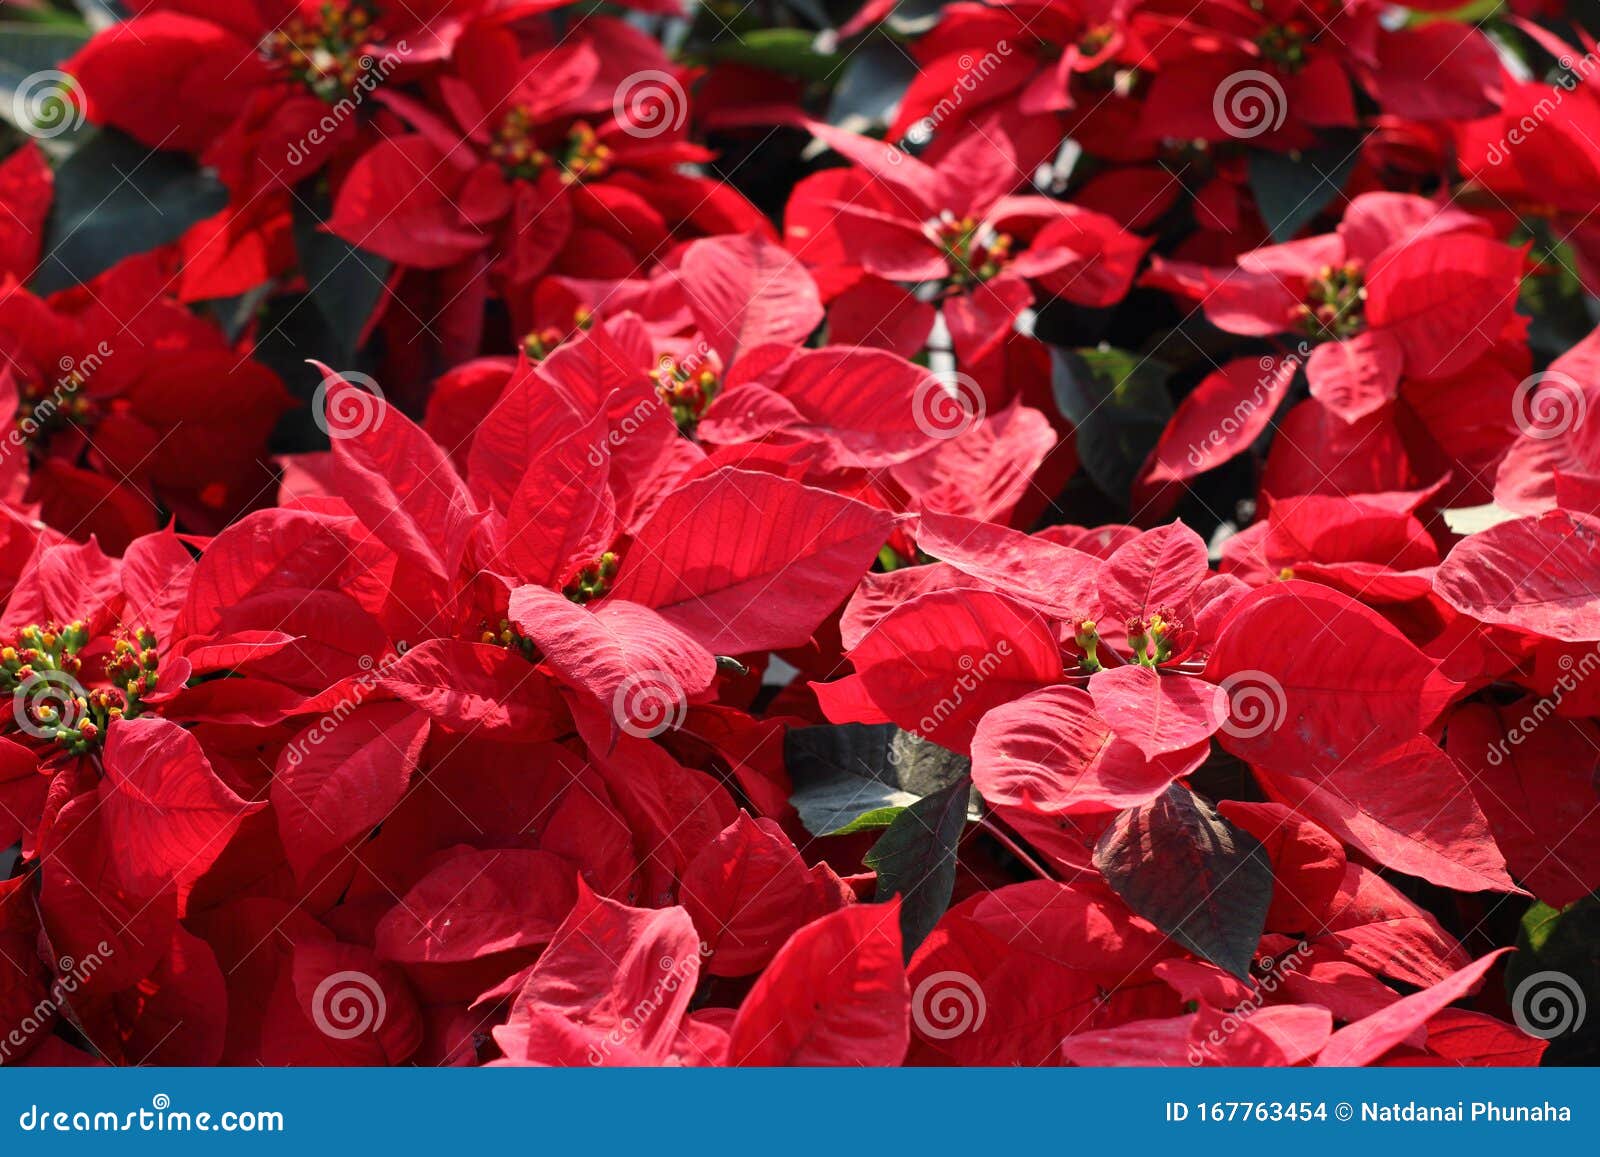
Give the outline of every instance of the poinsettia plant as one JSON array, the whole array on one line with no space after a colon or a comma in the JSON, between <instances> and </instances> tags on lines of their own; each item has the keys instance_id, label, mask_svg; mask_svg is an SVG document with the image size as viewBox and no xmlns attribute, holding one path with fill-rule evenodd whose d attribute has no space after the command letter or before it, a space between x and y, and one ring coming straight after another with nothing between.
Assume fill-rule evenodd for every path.
<instances>
[{"instance_id":1,"label":"poinsettia plant","mask_svg":"<svg viewBox=\"0 0 1600 1157\"><path fill-rule=\"evenodd\" d=\"M1600 254L1595 31L1557 6L1132 0L692 6L673 0L240 0L83 6L38 0L0 18L0 408L0 848L0 1062L27 1065L1528 1065L1593 1062L1600 840Z\"/></svg>"}]
</instances>

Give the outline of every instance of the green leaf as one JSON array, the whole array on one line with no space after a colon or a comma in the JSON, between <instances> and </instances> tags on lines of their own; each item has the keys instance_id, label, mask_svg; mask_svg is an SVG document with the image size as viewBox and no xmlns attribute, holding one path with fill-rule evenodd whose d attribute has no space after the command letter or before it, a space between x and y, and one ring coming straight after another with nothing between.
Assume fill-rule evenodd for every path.
<instances>
[{"instance_id":1,"label":"green leaf","mask_svg":"<svg viewBox=\"0 0 1600 1157\"><path fill-rule=\"evenodd\" d=\"M901 810L967 776L971 761L892 725L841 724L792 729L785 736L785 762L795 789L791 799L808 831L819 836L891 826Z\"/></svg>"},{"instance_id":2,"label":"green leaf","mask_svg":"<svg viewBox=\"0 0 1600 1157\"><path fill-rule=\"evenodd\" d=\"M393 264L317 227L331 215L331 203L326 191L310 189L297 196L293 212L293 231L299 263L307 285L307 297L341 344L327 353L339 367L353 362L359 337L381 299Z\"/></svg>"},{"instance_id":3,"label":"green leaf","mask_svg":"<svg viewBox=\"0 0 1600 1157\"><path fill-rule=\"evenodd\" d=\"M971 776L966 776L904 809L864 858L867 865L877 872L876 901L885 901L899 894L902 898L900 922L906 960L931 932L950 904L956 877L958 845L968 819L971 794Z\"/></svg>"},{"instance_id":4,"label":"green leaf","mask_svg":"<svg viewBox=\"0 0 1600 1157\"><path fill-rule=\"evenodd\" d=\"M1361 137L1345 132L1329 143L1311 149L1282 153L1252 150L1247 159L1248 181L1263 219L1267 223L1273 240L1280 242L1291 240L1341 192L1360 155Z\"/></svg>"},{"instance_id":5,"label":"green leaf","mask_svg":"<svg viewBox=\"0 0 1600 1157\"><path fill-rule=\"evenodd\" d=\"M1183 946L1246 981L1272 898L1273 876L1269 859L1259 841L1221 817L1209 803L1176 783L1153 802L1121 812L1098 841L1093 862L1110 885L1134 910Z\"/></svg>"},{"instance_id":6,"label":"green leaf","mask_svg":"<svg viewBox=\"0 0 1600 1157\"><path fill-rule=\"evenodd\" d=\"M1166 382L1172 371L1166 363L1125 350L1103 347L1077 350L1052 348L1052 386L1060 411L1076 426L1075 444L1084 469L1099 490L1125 506L1135 477L1157 442L1173 410Z\"/></svg>"},{"instance_id":7,"label":"green leaf","mask_svg":"<svg viewBox=\"0 0 1600 1157\"><path fill-rule=\"evenodd\" d=\"M851 834L862 831L881 830L890 826L906 809L906 805L891 805L871 810L861 814L844 826L826 834L837 835Z\"/></svg>"},{"instance_id":8,"label":"green leaf","mask_svg":"<svg viewBox=\"0 0 1600 1157\"><path fill-rule=\"evenodd\" d=\"M1595 950L1600 941L1600 892L1558 909L1537 901L1523 914L1517 952L1508 957L1506 983L1513 1017L1521 1028L1549 1041L1543 1064L1588 1065L1600 1064L1600 957Z\"/></svg>"},{"instance_id":9,"label":"green leaf","mask_svg":"<svg viewBox=\"0 0 1600 1157\"><path fill-rule=\"evenodd\" d=\"M837 54L820 52L816 47L816 33L802 29L788 28L760 28L743 32L734 37L718 40L709 47L709 55L716 61L745 64L809 81L829 80L841 62Z\"/></svg>"},{"instance_id":10,"label":"green leaf","mask_svg":"<svg viewBox=\"0 0 1600 1157\"><path fill-rule=\"evenodd\" d=\"M117 130L100 129L68 158L55 173L55 193L44 259L35 281L39 292L52 292L90 279L125 258L174 241L197 222L222 210L227 194L220 183L181 154L150 150Z\"/></svg>"},{"instance_id":11,"label":"green leaf","mask_svg":"<svg viewBox=\"0 0 1600 1157\"><path fill-rule=\"evenodd\" d=\"M34 132L45 144L55 139L66 145L83 130L82 105L76 102L72 82L61 73L58 65L76 53L89 37L88 29L76 24L52 23L28 24L4 23L0 25L0 118L26 132Z\"/></svg>"}]
</instances>

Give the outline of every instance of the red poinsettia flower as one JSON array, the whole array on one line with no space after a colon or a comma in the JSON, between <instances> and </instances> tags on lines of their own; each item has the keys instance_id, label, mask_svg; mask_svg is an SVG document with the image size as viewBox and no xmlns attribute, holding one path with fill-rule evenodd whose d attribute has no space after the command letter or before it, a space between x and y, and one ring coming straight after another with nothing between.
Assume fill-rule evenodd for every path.
<instances>
[{"instance_id":1,"label":"red poinsettia flower","mask_svg":"<svg viewBox=\"0 0 1600 1157\"><path fill-rule=\"evenodd\" d=\"M238 198L246 199L266 185L291 185L369 140L372 94L398 73L403 76L445 58L464 25L484 8L483 0L428 0L421 4L371 0L233 0L212 6L173 0L146 0L133 19L107 27L64 65L81 87L90 119L124 130L151 148L184 149L216 169Z\"/></svg>"},{"instance_id":2,"label":"red poinsettia flower","mask_svg":"<svg viewBox=\"0 0 1600 1157\"><path fill-rule=\"evenodd\" d=\"M798 185L788 208L785 237L792 251L844 291L833 304L841 312L854 295L870 294L879 305L907 295L883 282L933 287L961 365L975 366L998 351L1021 311L1049 296L1083 305L1108 306L1124 297L1150 242L1127 233L1109 217L1041 196L1011 194L1027 180L1004 133L995 126L930 165L887 145L806 120L806 129L856 163L854 169L825 171ZM915 353L924 344L935 313L917 294L904 327L887 334L873 326L872 343Z\"/></svg>"},{"instance_id":3,"label":"red poinsettia flower","mask_svg":"<svg viewBox=\"0 0 1600 1157\"><path fill-rule=\"evenodd\" d=\"M981 398L950 388L942 378L883 350L840 346L799 348L825 316L813 275L791 254L758 234L694 240L673 251L651 277L621 280L548 278L532 313L552 321L524 339L524 354L557 380L597 372L604 381L650 378L661 406L684 435L669 450L685 467L696 462L769 470L890 509L932 508L967 514L1008 515L1057 439L1044 415L1016 401L988 419ZM434 388L426 425L442 444L455 445L458 462L483 412L494 405L519 367L515 358L478 358L445 374Z\"/></svg>"},{"instance_id":4,"label":"red poinsettia flower","mask_svg":"<svg viewBox=\"0 0 1600 1157\"><path fill-rule=\"evenodd\" d=\"M1221 269L1157 260L1145 280L1196 301L1212 323L1229 332L1248 335L1295 335L1310 350L1306 368L1313 396L1348 423L1371 414L1394 398L1402 379L1440 379L1457 373L1491 350L1512 318L1524 265L1522 252L1492 239L1486 223L1468 213L1405 194L1372 193L1352 200L1336 232L1240 254L1235 269Z\"/></svg>"},{"instance_id":5,"label":"red poinsettia flower","mask_svg":"<svg viewBox=\"0 0 1600 1157\"><path fill-rule=\"evenodd\" d=\"M708 161L712 154L684 139L683 90L656 45L614 21L587 21L580 32L525 54L511 30L477 25L457 43L451 73L438 79L438 107L386 92L384 99L415 131L388 139L362 155L341 186L329 229L408 268L444 269L466 262L492 263L503 284L524 287L546 271L629 277L676 236L766 227L756 211L728 186L679 171L686 164ZM626 87L627 73L659 78L642 91Z\"/></svg>"},{"instance_id":6,"label":"red poinsettia flower","mask_svg":"<svg viewBox=\"0 0 1600 1157\"><path fill-rule=\"evenodd\" d=\"M1475 26L1446 20L1431 21L1414 28L1390 29L1382 23L1382 4L1336 0L1273 0L1251 5L1209 0L1197 6L1151 3L1132 19L1152 48L1154 78L1142 106L1146 132L1152 136L1210 141L1258 138L1284 148L1311 142L1316 129L1354 125L1358 118L1352 82L1371 96L1385 113L1417 120L1459 119L1483 115L1499 106L1501 69L1493 44Z\"/></svg>"},{"instance_id":7,"label":"red poinsettia flower","mask_svg":"<svg viewBox=\"0 0 1600 1157\"><path fill-rule=\"evenodd\" d=\"M973 3L954 3L943 7L940 21L909 48L920 66L900 103L889 133L890 138L928 146L927 157L937 158L981 124L997 123L1012 142L1026 168L1049 160L1062 135L1058 114L1079 105L1098 105L1108 94L1117 71L1138 67L1148 59L1148 49L1129 20L1140 0L1033 0L1003 8ZM865 5L840 33L850 36L887 17L894 4L882 0Z\"/></svg>"},{"instance_id":8,"label":"red poinsettia flower","mask_svg":"<svg viewBox=\"0 0 1600 1157\"><path fill-rule=\"evenodd\" d=\"M13 283L0 292L0 407L14 414L9 450L0 469L15 480L26 479L22 499L38 506L46 522L79 539L93 535L114 551L174 514L190 529L208 532L269 498L271 475L265 463L266 442L275 422L291 402L275 374L228 340L216 325L190 314L169 295L171 283L160 258L150 255L126 260L84 286L40 298Z\"/></svg>"}]
</instances>

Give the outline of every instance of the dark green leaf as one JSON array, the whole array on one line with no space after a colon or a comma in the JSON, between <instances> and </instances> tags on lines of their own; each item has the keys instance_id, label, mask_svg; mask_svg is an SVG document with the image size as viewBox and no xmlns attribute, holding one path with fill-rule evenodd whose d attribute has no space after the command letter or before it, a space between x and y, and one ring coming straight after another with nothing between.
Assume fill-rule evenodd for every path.
<instances>
[{"instance_id":1,"label":"dark green leaf","mask_svg":"<svg viewBox=\"0 0 1600 1157\"><path fill-rule=\"evenodd\" d=\"M710 54L714 60L743 64L810 81L828 80L841 63L837 54L818 51L815 44L816 34L807 30L790 28L761 28L720 39L710 46Z\"/></svg>"},{"instance_id":2,"label":"dark green leaf","mask_svg":"<svg viewBox=\"0 0 1600 1157\"><path fill-rule=\"evenodd\" d=\"M1591 1065L1600 1063L1600 958L1595 949L1600 943L1600 892L1558 910L1543 903L1534 903L1523 917L1517 952L1508 958L1506 983L1513 1019L1526 1031L1549 1041L1544 1064Z\"/></svg>"},{"instance_id":3,"label":"dark green leaf","mask_svg":"<svg viewBox=\"0 0 1600 1157\"><path fill-rule=\"evenodd\" d=\"M116 130L100 129L57 169L48 241L35 287L47 293L90 279L125 258L171 242L197 222L222 210L227 194L220 183L182 154L151 150Z\"/></svg>"},{"instance_id":4,"label":"dark green leaf","mask_svg":"<svg viewBox=\"0 0 1600 1157\"><path fill-rule=\"evenodd\" d=\"M831 27L831 21L822 3L818 0L784 0L784 5L799 16L808 21L813 29L820 30Z\"/></svg>"},{"instance_id":5,"label":"dark green leaf","mask_svg":"<svg viewBox=\"0 0 1600 1157\"><path fill-rule=\"evenodd\" d=\"M1341 192L1360 154L1361 137L1342 133L1337 139L1314 148L1286 153L1252 150L1247 157L1248 181L1258 207L1274 241L1284 242L1291 239Z\"/></svg>"},{"instance_id":6,"label":"dark green leaf","mask_svg":"<svg viewBox=\"0 0 1600 1157\"><path fill-rule=\"evenodd\" d=\"M305 359L328 360L325 351L337 348L342 338L332 332L318 311L309 307L302 296L279 295L268 300L259 311L256 346L251 356L276 372L290 392L301 404L292 408L281 418L273 436L272 449L280 453L327 449L327 435L316 423L312 402L322 376ZM362 369L347 363L335 365L340 369Z\"/></svg>"},{"instance_id":7,"label":"dark green leaf","mask_svg":"<svg viewBox=\"0 0 1600 1157\"><path fill-rule=\"evenodd\" d=\"M908 960L948 908L955 884L958 845L968 818L971 785L970 776L965 777L903 809L865 857L865 863L877 873L875 900L885 901L899 894L902 898L900 921L905 955Z\"/></svg>"},{"instance_id":8,"label":"dark green leaf","mask_svg":"<svg viewBox=\"0 0 1600 1157\"><path fill-rule=\"evenodd\" d=\"M0 118L27 132L37 135L45 145L53 141L64 147L83 131L84 117L72 83L59 69L59 64L74 54L88 40L88 30L78 24L54 23L26 24L0 23Z\"/></svg>"},{"instance_id":9,"label":"dark green leaf","mask_svg":"<svg viewBox=\"0 0 1600 1157\"><path fill-rule=\"evenodd\" d=\"M818 836L885 826L895 821L900 810L968 775L971 761L891 725L842 724L793 729L785 738L785 762L795 789L791 800L807 830Z\"/></svg>"},{"instance_id":10,"label":"dark green leaf","mask_svg":"<svg viewBox=\"0 0 1600 1157\"><path fill-rule=\"evenodd\" d=\"M1172 370L1163 362L1123 350L1108 348L1076 350L1052 348L1052 380L1055 399L1062 412L1077 427L1075 443L1086 473L1105 495L1126 505L1135 476L1157 442L1172 412L1172 403L1165 384Z\"/></svg>"},{"instance_id":11,"label":"dark green leaf","mask_svg":"<svg viewBox=\"0 0 1600 1157\"><path fill-rule=\"evenodd\" d=\"M831 99L827 114L829 123L862 131L887 124L916 72L915 64L898 48L886 40L878 38L851 52Z\"/></svg>"},{"instance_id":12,"label":"dark green leaf","mask_svg":"<svg viewBox=\"0 0 1600 1157\"><path fill-rule=\"evenodd\" d=\"M392 266L386 259L359 248L338 237L318 229L318 225L332 213L327 194L309 190L296 199L293 215L294 238L301 269L307 285L307 297L341 344L320 357L333 359L334 365L345 366L354 360L359 337L381 298Z\"/></svg>"},{"instance_id":13,"label":"dark green leaf","mask_svg":"<svg viewBox=\"0 0 1600 1157\"><path fill-rule=\"evenodd\" d=\"M1155 801L1120 813L1100 839L1093 854L1096 867L1129 906L1183 946L1242 979L1247 979L1272 896L1273 876L1269 858L1257 839L1224 820L1207 802L1176 783Z\"/></svg>"}]
</instances>

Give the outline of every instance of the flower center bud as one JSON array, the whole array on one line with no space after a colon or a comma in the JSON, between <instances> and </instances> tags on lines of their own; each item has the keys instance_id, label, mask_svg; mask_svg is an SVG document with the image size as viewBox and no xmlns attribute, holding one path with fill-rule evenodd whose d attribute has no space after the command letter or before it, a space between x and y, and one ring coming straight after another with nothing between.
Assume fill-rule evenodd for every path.
<instances>
[{"instance_id":1,"label":"flower center bud","mask_svg":"<svg viewBox=\"0 0 1600 1157\"><path fill-rule=\"evenodd\" d=\"M366 0L325 0L315 12L298 14L267 35L261 44L262 57L282 73L330 105L350 96L375 68L377 47L383 39L383 31L376 26L376 8Z\"/></svg>"},{"instance_id":2,"label":"flower center bud","mask_svg":"<svg viewBox=\"0 0 1600 1157\"><path fill-rule=\"evenodd\" d=\"M550 355L558 346L578 333L590 329L594 319L591 309L580 305L574 310L572 330L565 332L553 326L530 332L522 340L522 347L529 360L538 361Z\"/></svg>"},{"instance_id":3,"label":"flower center bud","mask_svg":"<svg viewBox=\"0 0 1600 1157\"><path fill-rule=\"evenodd\" d=\"M1299 71L1307 63L1307 52L1314 37L1303 23L1297 20L1290 20L1266 26L1257 36L1255 42L1264 60L1292 73Z\"/></svg>"},{"instance_id":4,"label":"flower center bud","mask_svg":"<svg viewBox=\"0 0 1600 1157\"><path fill-rule=\"evenodd\" d=\"M574 577L563 589L563 595L573 602L582 605L600 597L608 592L619 568L619 557L614 551L606 551L593 562L580 569Z\"/></svg>"},{"instance_id":5,"label":"flower center bud","mask_svg":"<svg viewBox=\"0 0 1600 1157\"><path fill-rule=\"evenodd\" d=\"M1129 619L1126 625L1129 645L1135 661L1144 666L1155 667L1169 660L1176 649L1179 635L1183 628L1183 624L1170 609L1163 608L1147 617Z\"/></svg>"},{"instance_id":6,"label":"flower center bud","mask_svg":"<svg viewBox=\"0 0 1600 1157\"><path fill-rule=\"evenodd\" d=\"M497 624L485 619L480 624L480 642L487 645L500 646L517 653L530 661L537 661L539 651L533 641L522 634L518 628L507 619L501 618Z\"/></svg>"},{"instance_id":7,"label":"flower center bud","mask_svg":"<svg viewBox=\"0 0 1600 1157\"><path fill-rule=\"evenodd\" d=\"M1099 54L1111 42L1116 32L1115 24L1101 23L1088 28L1079 39L1077 46L1080 55L1091 58Z\"/></svg>"},{"instance_id":8,"label":"flower center bud","mask_svg":"<svg viewBox=\"0 0 1600 1157\"><path fill-rule=\"evenodd\" d=\"M1092 674L1103 669L1098 657L1099 639L1097 625L1094 620L1084 619L1079 621L1075 631L1074 643L1083 654L1082 668Z\"/></svg>"},{"instance_id":9,"label":"flower center bud","mask_svg":"<svg viewBox=\"0 0 1600 1157\"><path fill-rule=\"evenodd\" d=\"M933 238L941 247L951 271L947 279L949 286L958 289L987 281L998 275L1013 255L1013 240L1009 235L996 232L970 216L958 219L947 213L931 225Z\"/></svg>"},{"instance_id":10,"label":"flower center bud","mask_svg":"<svg viewBox=\"0 0 1600 1157\"><path fill-rule=\"evenodd\" d=\"M1365 328L1364 310L1367 293L1364 283L1364 272L1359 262L1351 261L1338 267L1324 266L1308 284L1305 299L1293 310L1296 329L1315 341L1337 341L1353 337Z\"/></svg>"},{"instance_id":11,"label":"flower center bud","mask_svg":"<svg viewBox=\"0 0 1600 1157\"><path fill-rule=\"evenodd\" d=\"M594 129L586 122L580 121L575 123L569 131L562 180L567 183L579 182L587 179L604 177L610 170L612 151L610 147L600 142Z\"/></svg>"},{"instance_id":12,"label":"flower center bud","mask_svg":"<svg viewBox=\"0 0 1600 1157\"><path fill-rule=\"evenodd\" d=\"M612 149L599 141L594 128L585 121L576 121L569 129L564 141L565 147L557 157L542 147L537 140L540 127L526 107L521 105L510 108L500 120L489 145L489 155L510 179L537 180L552 163L560 167L562 183L570 184L604 176L611 168Z\"/></svg>"},{"instance_id":13,"label":"flower center bud","mask_svg":"<svg viewBox=\"0 0 1600 1157\"><path fill-rule=\"evenodd\" d=\"M106 730L114 720L138 717L144 710L143 697L158 687L158 642L149 628L119 629L102 661L104 683L88 687L81 679L83 664L79 654L89 642L89 633L81 621L62 626L52 623L23 627L10 642L0 647L0 690L13 696L13 721L25 733L54 742L72 754L85 754L103 745Z\"/></svg>"},{"instance_id":14,"label":"flower center bud","mask_svg":"<svg viewBox=\"0 0 1600 1157\"><path fill-rule=\"evenodd\" d=\"M100 406L80 390L86 380L78 371L72 370L51 383L42 377L34 378L22 386L13 426L31 451L42 451L53 435L74 427L87 430L93 427L101 416Z\"/></svg>"},{"instance_id":15,"label":"flower center bud","mask_svg":"<svg viewBox=\"0 0 1600 1157\"><path fill-rule=\"evenodd\" d=\"M698 365L676 363L669 357L663 356L655 370L648 371L654 381L657 395L670 408L673 418L682 434L692 437L698 422L720 390L720 378L715 369L703 362Z\"/></svg>"}]
</instances>

